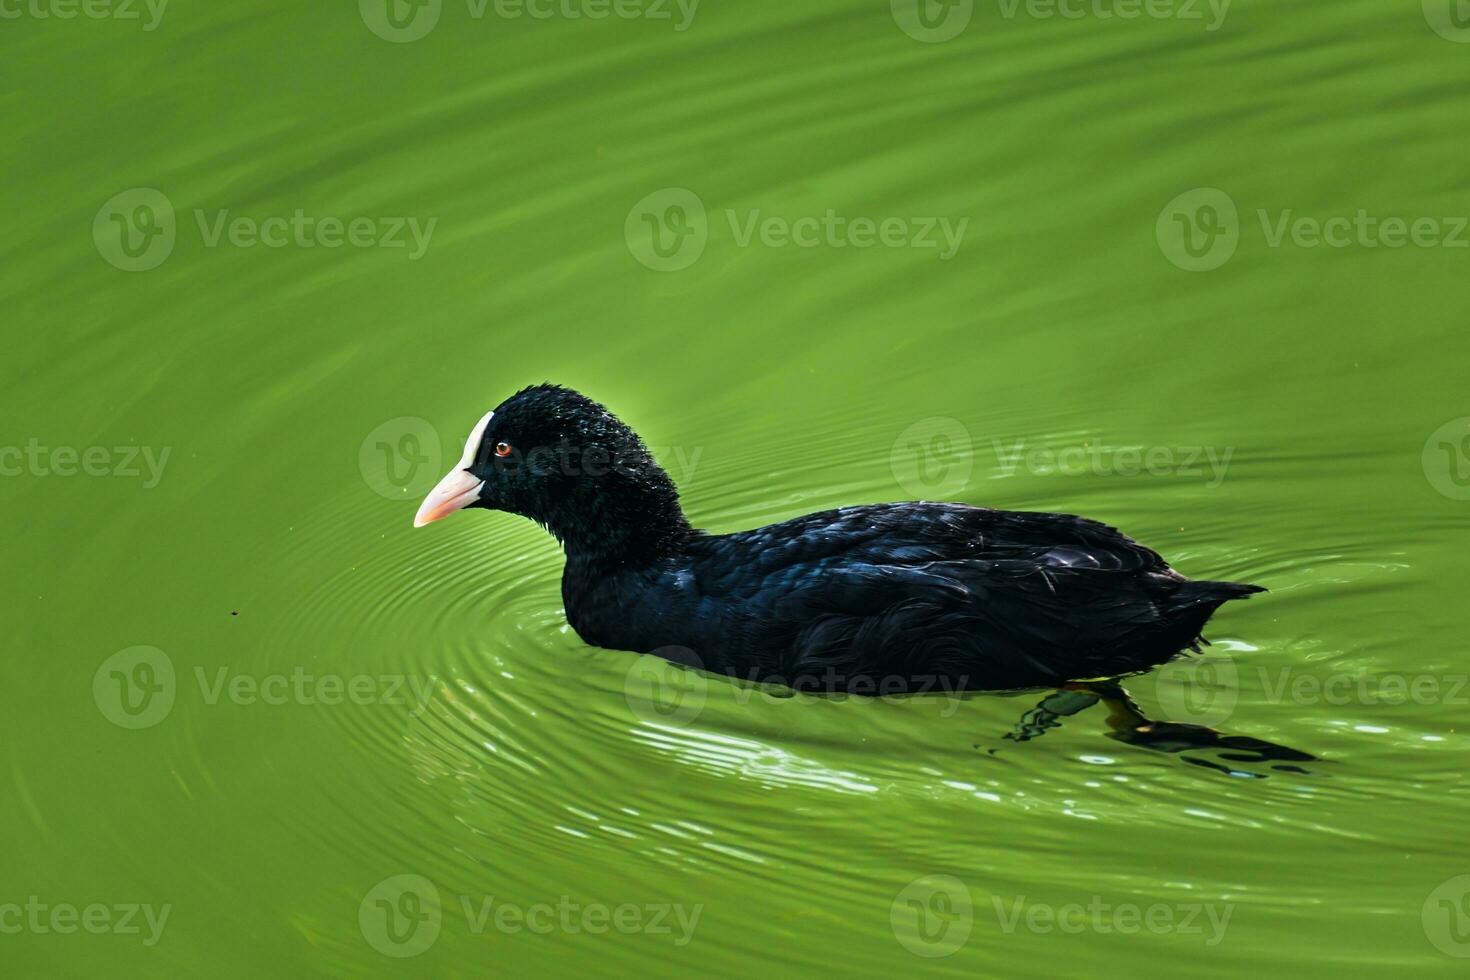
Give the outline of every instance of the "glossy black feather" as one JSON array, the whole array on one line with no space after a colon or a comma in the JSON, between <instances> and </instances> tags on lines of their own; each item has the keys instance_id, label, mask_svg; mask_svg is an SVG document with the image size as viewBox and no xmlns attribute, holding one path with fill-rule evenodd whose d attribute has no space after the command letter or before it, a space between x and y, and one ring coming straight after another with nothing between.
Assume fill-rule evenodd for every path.
<instances>
[{"instance_id":1,"label":"glossy black feather","mask_svg":"<svg viewBox=\"0 0 1470 980\"><path fill-rule=\"evenodd\" d=\"M1256 586L1185 580L1152 551L1105 524L1065 514L1010 512L955 504L914 502L846 507L735 534L709 535L691 528L678 505L676 490L634 434L596 403L565 389L544 386L520 393L498 408L484 442L568 446L574 456L605 448L620 459L613 469L568 468L548 473L481 454L473 471L486 481L480 506L516 511L540 521L562 541L568 553L562 591L570 624L588 644L663 655L710 671L807 690L842 690L871 695L909 691L1013 689L1125 674L1157 665L1197 642L1206 620L1222 602L1263 591Z\"/></svg>"}]
</instances>

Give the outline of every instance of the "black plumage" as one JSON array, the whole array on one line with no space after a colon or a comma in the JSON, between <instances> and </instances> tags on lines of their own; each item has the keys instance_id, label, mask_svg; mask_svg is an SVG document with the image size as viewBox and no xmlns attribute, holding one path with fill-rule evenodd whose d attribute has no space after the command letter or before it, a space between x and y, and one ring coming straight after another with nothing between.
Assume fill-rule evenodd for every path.
<instances>
[{"instance_id":1,"label":"black plumage","mask_svg":"<svg viewBox=\"0 0 1470 980\"><path fill-rule=\"evenodd\" d=\"M536 519L563 543L567 558L562 587L568 622L589 645L658 654L717 673L809 690L880 694L933 690L1010 690L1127 674L1157 665L1199 642L1202 627L1220 604L1264 590L1252 585L1187 580L1157 554L1106 524L1070 515L1003 511L957 504L914 502L844 507L740 533L713 535L692 528L681 509L676 488L635 434L600 405L573 391L548 385L523 390L497 408L466 455L468 479L484 481L465 506L504 510Z\"/></svg>"}]
</instances>

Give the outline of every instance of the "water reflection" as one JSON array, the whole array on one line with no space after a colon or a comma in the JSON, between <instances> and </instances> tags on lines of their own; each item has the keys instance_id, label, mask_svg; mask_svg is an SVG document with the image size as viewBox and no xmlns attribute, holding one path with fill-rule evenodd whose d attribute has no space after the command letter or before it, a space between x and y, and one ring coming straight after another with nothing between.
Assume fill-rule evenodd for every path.
<instances>
[{"instance_id":1,"label":"water reflection","mask_svg":"<svg viewBox=\"0 0 1470 980\"><path fill-rule=\"evenodd\" d=\"M1031 741L1060 726L1062 719L1076 715L1100 702L1107 708L1108 737L1153 751L1178 755L1182 761L1237 777L1265 778L1265 773L1239 766L1248 765L1297 774L1309 772L1296 763L1319 762L1315 756L1287 746L1249 736L1231 735L1204 725L1150 719L1117 679L1071 685L1042 699L1035 707L1025 712L1006 738L1020 742ZM1186 754L1196 750L1207 752L1215 758Z\"/></svg>"}]
</instances>

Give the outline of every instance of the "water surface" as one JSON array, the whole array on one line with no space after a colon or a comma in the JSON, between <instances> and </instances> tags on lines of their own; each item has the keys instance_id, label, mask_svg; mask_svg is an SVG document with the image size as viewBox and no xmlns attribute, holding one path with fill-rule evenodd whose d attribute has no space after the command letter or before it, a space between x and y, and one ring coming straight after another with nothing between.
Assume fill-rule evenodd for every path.
<instances>
[{"instance_id":1,"label":"water surface","mask_svg":"<svg viewBox=\"0 0 1470 980\"><path fill-rule=\"evenodd\" d=\"M1203 17L1045 16L1047 8L979 1L968 24L874 0L666 5L671 17L522 17L445 0L434 23L373 6L172 2L158 20L24 15L0 24L5 408L9 711L0 903L168 907L159 933L36 927L0 937L12 976L850 975L1054 976L1093 972L1211 977L1457 975L1470 946L1466 844L1464 558L1470 477L1463 98L1470 48L1448 5L1236 3ZM658 449L700 527L730 531L841 504L922 497L1085 514L1120 526L1194 576L1260 582L1272 592L1219 614L1205 656L1127 685L1147 715L1288 745L1320 760L1292 768L1119 742L1098 705L1028 742L1005 737L1043 696L818 701L773 695L582 644L564 624L555 544L527 521L476 512L415 533L413 510L481 414L518 387L545 379L576 386L616 409Z\"/></svg>"}]
</instances>

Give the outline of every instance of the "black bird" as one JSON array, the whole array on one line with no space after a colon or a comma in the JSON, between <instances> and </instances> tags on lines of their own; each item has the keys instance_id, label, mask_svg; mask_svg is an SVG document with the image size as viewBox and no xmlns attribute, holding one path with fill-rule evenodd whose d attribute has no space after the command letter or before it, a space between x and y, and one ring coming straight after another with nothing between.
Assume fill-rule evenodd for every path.
<instances>
[{"instance_id":1,"label":"black bird","mask_svg":"<svg viewBox=\"0 0 1470 980\"><path fill-rule=\"evenodd\" d=\"M589 645L661 655L686 666L801 690L880 695L932 691L1019 689L1125 675L1158 665L1200 642L1203 625L1222 603L1265 590L1251 584L1187 580L1153 552L1106 524L1066 514L1013 512L949 503L911 502L844 507L734 534L710 534L693 528L682 511L676 486L634 432L598 403L570 389L544 384L520 391L482 418L467 441L461 461L426 498L415 520L416 528L468 507L501 510L537 520L561 542L567 558L561 587L568 621Z\"/></svg>"}]
</instances>

